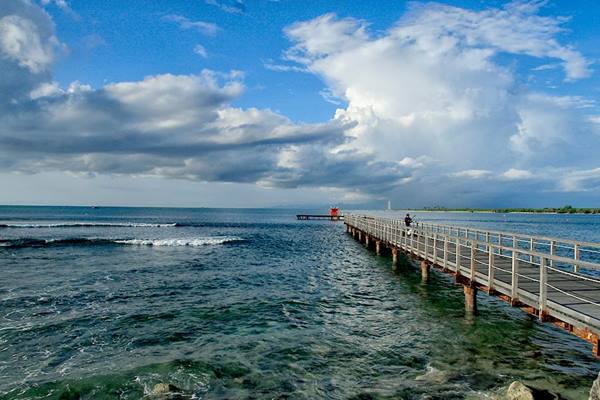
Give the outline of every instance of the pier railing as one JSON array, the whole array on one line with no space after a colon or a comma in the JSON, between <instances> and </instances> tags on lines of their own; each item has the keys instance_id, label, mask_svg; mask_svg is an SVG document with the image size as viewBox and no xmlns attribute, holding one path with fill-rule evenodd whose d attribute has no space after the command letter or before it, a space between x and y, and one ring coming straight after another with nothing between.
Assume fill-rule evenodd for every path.
<instances>
[{"instance_id":1,"label":"pier railing","mask_svg":"<svg viewBox=\"0 0 600 400\"><path fill-rule=\"evenodd\" d=\"M571 329L584 329L579 335L584 335L589 328L597 335L600 330L600 244L589 242L463 227L425 223L407 227L402 220L364 215L347 214L344 222L391 247L400 249L464 278L490 292L496 292L508 299L511 303L533 308L540 319L551 319L569 324Z\"/></svg>"}]
</instances>

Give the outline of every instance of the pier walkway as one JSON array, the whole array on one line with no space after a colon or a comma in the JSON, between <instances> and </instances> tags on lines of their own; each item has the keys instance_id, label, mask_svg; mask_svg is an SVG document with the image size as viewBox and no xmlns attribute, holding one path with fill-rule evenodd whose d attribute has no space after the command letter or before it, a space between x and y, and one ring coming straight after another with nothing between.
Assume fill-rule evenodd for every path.
<instances>
[{"instance_id":1,"label":"pier walkway","mask_svg":"<svg viewBox=\"0 0 600 400\"><path fill-rule=\"evenodd\" d=\"M464 285L465 306L468 311L476 312L476 294L479 289L496 296L546 322L550 322L592 343L594 356L600 356L599 342L600 328L600 243L595 243L462 227L421 223L407 228L402 220L364 215L346 214L345 221L348 233L380 254L387 250L392 253L392 264L396 269L398 260L398 251L421 261L421 271L424 282L428 280L430 265L454 276L456 282Z\"/></svg>"}]
</instances>

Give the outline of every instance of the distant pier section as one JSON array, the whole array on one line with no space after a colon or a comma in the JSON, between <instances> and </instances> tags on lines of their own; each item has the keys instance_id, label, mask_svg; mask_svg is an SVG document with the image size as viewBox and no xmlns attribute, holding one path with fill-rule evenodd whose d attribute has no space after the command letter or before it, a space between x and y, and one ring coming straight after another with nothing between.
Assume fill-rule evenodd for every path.
<instances>
[{"instance_id":1,"label":"distant pier section","mask_svg":"<svg viewBox=\"0 0 600 400\"><path fill-rule=\"evenodd\" d=\"M340 212L339 208L335 207L331 207L328 214L296 214L297 220L324 220L339 221L344 219L344 216Z\"/></svg>"}]
</instances>

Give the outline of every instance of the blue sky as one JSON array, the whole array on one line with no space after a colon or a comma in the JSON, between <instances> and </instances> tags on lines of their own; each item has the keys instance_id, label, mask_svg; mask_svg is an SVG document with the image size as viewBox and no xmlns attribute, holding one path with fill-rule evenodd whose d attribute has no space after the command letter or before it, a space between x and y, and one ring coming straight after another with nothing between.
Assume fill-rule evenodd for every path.
<instances>
[{"instance_id":1,"label":"blue sky","mask_svg":"<svg viewBox=\"0 0 600 400\"><path fill-rule=\"evenodd\" d=\"M0 80L0 121L0 183L12 190L0 192L0 203L195 206L252 206L344 204L379 205L391 200L395 206L438 206L483 207L580 205L596 207L600 198L600 110L597 103L600 81L596 72L600 51L600 5L593 1L447 1L443 2L363 1L126 1L10 0L0 6L0 69L6 73Z\"/></svg>"},{"instance_id":2,"label":"blue sky","mask_svg":"<svg viewBox=\"0 0 600 400\"><path fill-rule=\"evenodd\" d=\"M247 92L234 104L244 107L272 108L295 120L309 122L320 122L330 118L337 106L324 100L319 93L325 86L318 76L276 72L264 67L269 64L278 64L282 55L290 46L290 42L283 33L286 26L298 21L308 20L333 11L340 17L351 17L368 21L373 32L384 31L397 22L405 12L408 1L353 2L345 1L258 1L244 2L240 12L225 12L220 8L200 0L188 1L124 1L113 0L100 2L85 1L74 2L71 6L79 17L75 18L54 5L46 8L55 21L58 35L70 48L70 53L60 58L55 68L55 77L64 86L76 79L98 88L109 82L138 80L146 76L166 73L181 74L195 73L205 68L219 71L240 70L246 73ZM591 59L600 58L600 30L597 26L600 21L600 5L592 0L549 2L539 14L568 16L572 19L566 24L568 41ZM176 24L163 19L170 15L183 16L192 21L205 21L219 25L219 32L213 36L206 35L194 29L182 29ZM590 80L553 88L557 94L585 95L590 93ZM453 1L444 3L475 10L502 5L501 1ZM501 61L524 70L540 65L540 60L524 58L517 60L511 56ZM546 79L562 80L559 71L554 70L544 74L533 85L544 85ZM192 51L198 43L206 49L208 57L200 57ZM598 78L594 78L596 95L599 91ZM233 6L238 3L225 1L219 4Z\"/></svg>"}]
</instances>

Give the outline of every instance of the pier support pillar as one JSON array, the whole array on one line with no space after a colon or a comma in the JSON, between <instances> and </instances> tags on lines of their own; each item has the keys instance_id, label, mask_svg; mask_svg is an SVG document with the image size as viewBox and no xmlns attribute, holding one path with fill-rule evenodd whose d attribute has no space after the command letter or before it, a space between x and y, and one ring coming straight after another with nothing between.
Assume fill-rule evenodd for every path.
<instances>
[{"instance_id":1,"label":"pier support pillar","mask_svg":"<svg viewBox=\"0 0 600 400\"><path fill-rule=\"evenodd\" d=\"M376 253L377 255L381 255L381 241L377 240L376 242L375 240L375 245Z\"/></svg>"},{"instance_id":2,"label":"pier support pillar","mask_svg":"<svg viewBox=\"0 0 600 400\"><path fill-rule=\"evenodd\" d=\"M465 312L473 314L477 312L477 288L472 286L469 286L465 285L464 287L465 303Z\"/></svg>"},{"instance_id":3,"label":"pier support pillar","mask_svg":"<svg viewBox=\"0 0 600 400\"><path fill-rule=\"evenodd\" d=\"M429 280L430 265L429 264L427 261L423 260L422 262L421 260L421 272L422 282L427 283Z\"/></svg>"},{"instance_id":4,"label":"pier support pillar","mask_svg":"<svg viewBox=\"0 0 600 400\"><path fill-rule=\"evenodd\" d=\"M398 249L395 247L393 247L391 251L392 253L392 269L395 271L399 270L398 269Z\"/></svg>"},{"instance_id":5,"label":"pier support pillar","mask_svg":"<svg viewBox=\"0 0 600 400\"><path fill-rule=\"evenodd\" d=\"M362 235L361 231L358 231L358 241L361 242L362 242Z\"/></svg>"},{"instance_id":6,"label":"pier support pillar","mask_svg":"<svg viewBox=\"0 0 600 400\"><path fill-rule=\"evenodd\" d=\"M369 238L370 239L369 235L365 235L365 245L368 249L369 247L370 242Z\"/></svg>"}]
</instances>

